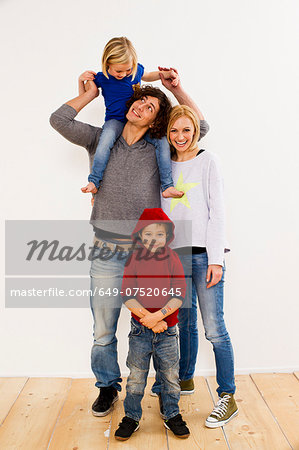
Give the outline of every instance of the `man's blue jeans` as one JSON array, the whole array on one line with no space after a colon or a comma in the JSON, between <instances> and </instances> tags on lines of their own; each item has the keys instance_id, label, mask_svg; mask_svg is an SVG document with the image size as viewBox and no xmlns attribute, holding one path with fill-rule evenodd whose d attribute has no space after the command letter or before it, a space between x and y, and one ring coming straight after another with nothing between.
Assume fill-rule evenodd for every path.
<instances>
[{"instance_id":1,"label":"man's blue jeans","mask_svg":"<svg viewBox=\"0 0 299 450\"><path fill-rule=\"evenodd\" d=\"M126 392L127 392L124 402L125 415L137 421L141 419L142 414L141 403L144 394L150 363L151 356L153 355L158 378L161 380L160 389L164 412L165 419L167 420L179 414L179 408L178 404L180 397L179 374L179 360L178 343L177 326L170 327L162 333L156 334L151 330L145 327L133 318L131 320L131 330L129 336L129 351L127 359L127 366L130 370L130 374L127 380Z\"/></svg>"},{"instance_id":2,"label":"man's blue jeans","mask_svg":"<svg viewBox=\"0 0 299 450\"><path fill-rule=\"evenodd\" d=\"M91 353L91 366L97 381L95 386L100 387L114 386L117 390L121 390L120 382L122 381L117 358L117 339L115 335L122 302L120 294L124 268L129 252L123 252L120 259L120 252L118 252L108 260L99 259L100 249L94 246L93 260L90 269L92 295L90 300L94 321L94 342ZM113 291L117 293L117 295L113 295Z\"/></svg>"},{"instance_id":3,"label":"man's blue jeans","mask_svg":"<svg viewBox=\"0 0 299 450\"><path fill-rule=\"evenodd\" d=\"M212 343L215 356L216 366L216 378L218 385L217 391L219 395L223 392L230 393L235 393L234 368L234 356L230 338L225 326L223 308L223 294L225 267L223 267L223 275L221 281L216 285L208 289L206 287L206 277L208 266L208 257L206 252L201 254L187 255L179 255L186 277L192 277L192 284L187 280L187 290L185 304L180 309L178 314L179 324L180 358L180 370L179 374L180 380L187 380L193 378L196 364L198 349L197 303L198 302L205 331L206 338ZM157 380L153 386L152 390L157 393L161 390L158 377Z\"/></svg>"}]
</instances>

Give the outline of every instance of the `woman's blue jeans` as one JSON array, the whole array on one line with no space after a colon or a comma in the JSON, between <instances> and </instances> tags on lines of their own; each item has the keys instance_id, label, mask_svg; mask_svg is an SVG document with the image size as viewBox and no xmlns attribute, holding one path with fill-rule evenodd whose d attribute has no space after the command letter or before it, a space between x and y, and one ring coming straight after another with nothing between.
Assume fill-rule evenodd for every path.
<instances>
[{"instance_id":1,"label":"woman's blue jeans","mask_svg":"<svg viewBox=\"0 0 299 450\"><path fill-rule=\"evenodd\" d=\"M193 378L194 374L198 351L197 300L201 314L205 332L205 336L212 344L215 357L216 367L216 378L218 385L217 391L219 395L223 392L230 393L235 393L234 368L234 359L233 350L229 335L225 327L223 308L223 294L225 267L223 267L223 275L221 281L216 285L208 289L206 287L206 277L208 266L208 261L207 252L202 254L186 255L180 255L180 259L184 268L185 274L192 278L192 283L187 282L187 291L185 304L180 309L178 314L179 324L180 354L180 370L179 375L181 380L187 380ZM153 391L157 393L160 391L158 378L153 387Z\"/></svg>"}]
</instances>

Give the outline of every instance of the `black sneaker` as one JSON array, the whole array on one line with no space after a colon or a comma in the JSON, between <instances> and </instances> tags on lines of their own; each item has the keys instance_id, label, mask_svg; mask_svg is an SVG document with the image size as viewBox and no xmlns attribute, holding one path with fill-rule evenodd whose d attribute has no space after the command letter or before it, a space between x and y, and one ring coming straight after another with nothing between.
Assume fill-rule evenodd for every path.
<instances>
[{"instance_id":1,"label":"black sneaker","mask_svg":"<svg viewBox=\"0 0 299 450\"><path fill-rule=\"evenodd\" d=\"M100 392L98 397L95 401L92 406L92 413L93 415L98 417L105 416L112 410L113 406L114 403L119 399L117 389L111 386L107 387L102 387L100 388Z\"/></svg>"},{"instance_id":2,"label":"black sneaker","mask_svg":"<svg viewBox=\"0 0 299 450\"><path fill-rule=\"evenodd\" d=\"M161 393L158 394L159 400L159 405L160 411L160 415L162 419L165 419L164 411L164 407L162 401Z\"/></svg>"},{"instance_id":3,"label":"black sneaker","mask_svg":"<svg viewBox=\"0 0 299 450\"><path fill-rule=\"evenodd\" d=\"M123 418L121 423L119 423L119 427L115 432L115 437L117 440L121 440L123 441L129 439L133 433L139 429L139 422L136 421L129 417L125 416Z\"/></svg>"},{"instance_id":4,"label":"black sneaker","mask_svg":"<svg viewBox=\"0 0 299 450\"><path fill-rule=\"evenodd\" d=\"M181 414L179 414L174 417L168 420L165 420L164 423L165 427L173 432L177 437L181 438L185 438L189 437L190 433L185 421L183 421Z\"/></svg>"}]
</instances>

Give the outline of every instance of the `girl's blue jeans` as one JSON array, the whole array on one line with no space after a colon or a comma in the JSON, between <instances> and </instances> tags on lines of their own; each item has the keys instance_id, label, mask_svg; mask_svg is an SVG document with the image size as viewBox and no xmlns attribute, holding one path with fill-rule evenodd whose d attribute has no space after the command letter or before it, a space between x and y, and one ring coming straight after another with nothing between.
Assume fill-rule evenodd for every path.
<instances>
[{"instance_id":1,"label":"girl's blue jeans","mask_svg":"<svg viewBox=\"0 0 299 450\"><path fill-rule=\"evenodd\" d=\"M110 156L110 152L116 141L121 134L124 126L123 122L113 119L112 119L105 122L102 128L102 130L95 154L91 173L88 178L88 182L93 182L98 189L108 162Z\"/></svg>"},{"instance_id":2,"label":"girl's blue jeans","mask_svg":"<svg viewBox=\"0 0 299 450\"><path fill-rule=\"evenodd\" d=\"M100 137L95 154L91 173L88 178L88 182L93 182L97 188L98 188L109 160L110 152L119 136L121 135L125 123L114 119L112 119L105 122ZM148 132L144 137L144 139L155 147L157 162L158 164L162 191L173 185L171 164L170 149L167 139L165 136L161 139L151 138Z\"/></svg>"}]
</instances>

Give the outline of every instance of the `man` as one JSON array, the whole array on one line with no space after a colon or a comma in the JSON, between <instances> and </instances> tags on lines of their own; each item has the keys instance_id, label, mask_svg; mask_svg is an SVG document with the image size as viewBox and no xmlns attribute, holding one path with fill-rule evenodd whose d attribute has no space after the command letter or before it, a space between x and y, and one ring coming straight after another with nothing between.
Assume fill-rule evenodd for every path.
<instances>
[{"instance_id":1,"label":"man","mask_svg":"<svg viewBox=\"0 0 299 450\"><path fill-rule=\"evenodd\" d=\"M95 198L90 223L94 226L96 247L91 267L91 292L96 292L91 298L91 305L94 321L94 343L91 354L91 366L97 380L95 385L100 388L100 394L92 406L92 413L97 416L104 416L109 413L118 397L121 379L117 358L117 340L115 335L122 302L120 293L124 268L131 244L130 235L138 219L145 208L160 208L160 182L154 147L143 139L144 134L150 130L154 138L165 134L171 105L167 97L160 89L146 86L134 92L128 106L127 120L122 133L112 149L99 191ZM91 165L102 129L74 120L78 112L100 94L94 82L88 82L87 91L63 105L51 115L50 122L53 127L68 140L83 147L88 151ZM208 131L208 126L199 110L180 85L172 89L170 81L161 76L162 83L173 92L179 103L186 104L196 111L201 122L201 137ZM110 250L109 258L102 257L105 249Z\"/></svg>"}]
</instances>

